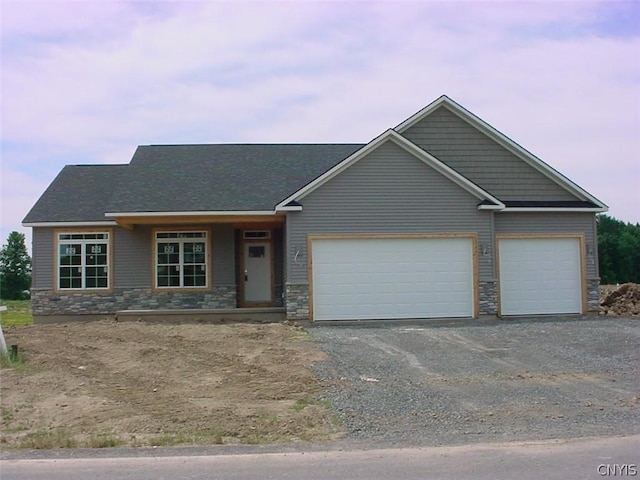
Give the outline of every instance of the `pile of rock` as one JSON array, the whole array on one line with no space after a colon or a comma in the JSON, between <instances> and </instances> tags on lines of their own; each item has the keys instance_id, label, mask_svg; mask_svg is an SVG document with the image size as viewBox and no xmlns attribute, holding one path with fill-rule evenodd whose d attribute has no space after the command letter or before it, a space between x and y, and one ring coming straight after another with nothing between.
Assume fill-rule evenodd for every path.
<instances>
[{"instance_id":1,"label":"pile of rock","mask_svg":"<svg viewBox=\"0 0 640 480\"><path fill-rule=\"evenodd\" d=\"M601 301L601 314L613 316L636 316L640 315L640 285L633 283L625 283L608 292Z\"/></svg>"}]
</instances>

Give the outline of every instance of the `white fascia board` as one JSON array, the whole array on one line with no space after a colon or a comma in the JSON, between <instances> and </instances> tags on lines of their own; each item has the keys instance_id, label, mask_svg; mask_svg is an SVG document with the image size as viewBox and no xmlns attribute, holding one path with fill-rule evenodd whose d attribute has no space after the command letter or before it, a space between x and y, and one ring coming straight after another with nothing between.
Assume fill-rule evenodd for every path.
<instances>
[{"instance_id":1,"label":"white fascia board","mask_svg":"<svg viewBox=\"0 0 640 480\"><path fill-rule=\"evenodd\" d=\"M389 129L379 136L310 183L281 202L276 207L276 211L282 208L291 201L298 201L336 176L364 157L386 141L392 141L403 149L478 198L482 200L488 199L498 204L499 208L504 208L503 204L497 199L419 147L392 129Z\"/></svg>"},{"instance_id":2,"label":"white fascia board","mask_svg":"<svg viewBox=\"0 0 640 480\"><path fill-rule=\"evenodd\" d=\"M284 211L282 212L295 211L302 211L304 207L300 206L281 206L283 207L276 206L275 211L277 212Z\"/></svg>"},{"instance_id":3,"label":"white fascia board","mask_svg":"<svg viewBox=\"0 0 640 480\"><path fill-rule=\"evenodd\" d=\"M388 130L377 137L360 149L352 154L348 157L317 178L276 205L275 209L276 211L284 207L292 201L302 198L333 178L353 164L358 160L374 149L387 138L391 130Z\"/></svg>"},{"instance_id":4,"label":"white fascia board","mask_svg":"<svg viewBox=\"0 0 640 480\"><path fill-rule=\"evenodd\" d=\"M92 227L111 226L115 226L118 224L114 221L95 221L93 222L34 222L22 223L22 227Z\"/></svg>"},{"instance_id":5,"label":"white fascia board","mask_svg":"<svg viewBox=\"0 0 640 480\"><path fill-rule=\"evenodd\" d=\"M437 99L395 127L394 130L400 133L402 133L420 121L431 113L447 101L453 101L446 96L447 95L442 95Z\"/></svg>"},{"instance_id":6,"label":"white fascia board","mask_svg":"<svg viewBox=\"0 0 640 480\"><path fill-rule=\"evenodd\" d=\"M518 144L489 124L445 95L444 95L397 126L395 130L402 133L420 121L441 106L445 106L451 112L474 126L541 173L557 183L573 194L583 199L591 202L603 208L608 208L603 202L593 196L539 158Z\"/></svg>"},{"instance_id":7,"label":"white fascia board","mask_svg":"<svg viewBox=\"0 0 640 480\"><path fill-rule=\"evenodd\" d=\"M603 207L582 208L578 207L506 207L499 211L504 213L519 212L571 212L594 213L603 213L608 211L608 207Z\"/></svg>"},{"instance_id":8,"label":"white fascia board","mask_svg":"<svg viewBox=\"0 0 640 480\"><path fill-rule=\"evenodd\" d=\"M274 211L189 211L187 212L111 212L105 213L105 216L110 218L119 217L160 217L169 216L173 217L192 216L230 216L253 215L273 216L277 213Z\"/></svg>"},{"instance_id":9,"label":"white fascia board","mask_svg":"<svg viewBox=\"0 0 640 480\"><path fill-rule=\"evenodd\" d=\"M504 210L505 206L502 204L498 204L500 205L480 205L478 206L478 210Z\"/></svg>"}]
</instances>

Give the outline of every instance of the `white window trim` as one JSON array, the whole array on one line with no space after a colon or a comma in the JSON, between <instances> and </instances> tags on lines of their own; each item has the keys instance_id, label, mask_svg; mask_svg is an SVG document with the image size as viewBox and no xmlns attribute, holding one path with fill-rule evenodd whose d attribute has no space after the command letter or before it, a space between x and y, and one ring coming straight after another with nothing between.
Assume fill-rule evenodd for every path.
<instances>
[{"instance_id":1,"label":"white window trim","mask_svg":"<svg viewBox=\"0 0 640 480\"><path fill-rule=\"evenodd\" d=\"M154 255L154 288L161 291L172 290L201 290L209 288L210 280L210 257L209 234L208 230L191 229L189 230L158 230L154 231L153 255ZM205 246L205 285L184 286L184 252L183 243L203 242ZM172 285L164 286L160 286L158 280L158 269L160 265L166 266L158 263L158 253L157 249L159 243L180 243L179 263L166 265L172 267L179 266L180 272L180 285L176 286ZM189 233L201 233L205 236L199 237L158 238L158 234L187 234Z\"/></svg>"},{"instance_id":2,"label":"white window trim","mask_svg":"<svg viewBox=\"0 0 640 480\"><path fill-rule=\"evenodd\" d=\"M110 232L106 231L57 231L55 248L56 256L56 273L55 277L56 283L56 290L63 292L70 291L92 291L96 290L103 291L109 291L111 288L111 238ZM86 264L86 246L89 244L100 244L105 245L107 249L106 257L106 265L95 265L95 267L101 267L106 268L106 275L107 281L105 287L86 287L87 278L86 269L94 266ZM81 265L61 265L60 245L71 244L81 244ZM61 268L81 268L81 287L61 287ZM106 238L100 239L62 239L61 236L68 235L98 235L106 235Z\"/></svg>"}]
</instances>

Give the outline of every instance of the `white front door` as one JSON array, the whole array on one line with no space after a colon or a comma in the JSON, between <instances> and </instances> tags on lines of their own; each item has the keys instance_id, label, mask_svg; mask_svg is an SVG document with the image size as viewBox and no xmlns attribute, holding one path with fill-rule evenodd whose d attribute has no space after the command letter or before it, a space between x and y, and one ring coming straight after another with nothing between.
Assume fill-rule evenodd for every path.
<instances>
[{"instance_id":1,"label":"white front door","mask_svg":"<svg viewBox=\"0 0 640 480\"><path fill-rule=\"evenodd\" d=\"M272 299L271 276L271 246L270 242L246 242L244 245L244 303L271 303Z\"/></svg>"}]
</instances>

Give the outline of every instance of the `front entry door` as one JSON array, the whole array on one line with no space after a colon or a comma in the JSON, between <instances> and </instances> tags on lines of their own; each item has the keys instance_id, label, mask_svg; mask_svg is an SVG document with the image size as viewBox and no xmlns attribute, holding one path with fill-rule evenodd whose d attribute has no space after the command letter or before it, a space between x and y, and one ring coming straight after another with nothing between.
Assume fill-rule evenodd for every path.
<instances>
[{"instance_id":1,"label":"front entry door","mask_svg":"<svg viewBox=\"0 0 640 480\"><path fill-rule=\"evenodd\" d=\"M271 246L270 242L252 242L244 242L244 303L251 304L271 304L272 300L271 261Z\"/></svg>"}]
</instances>

